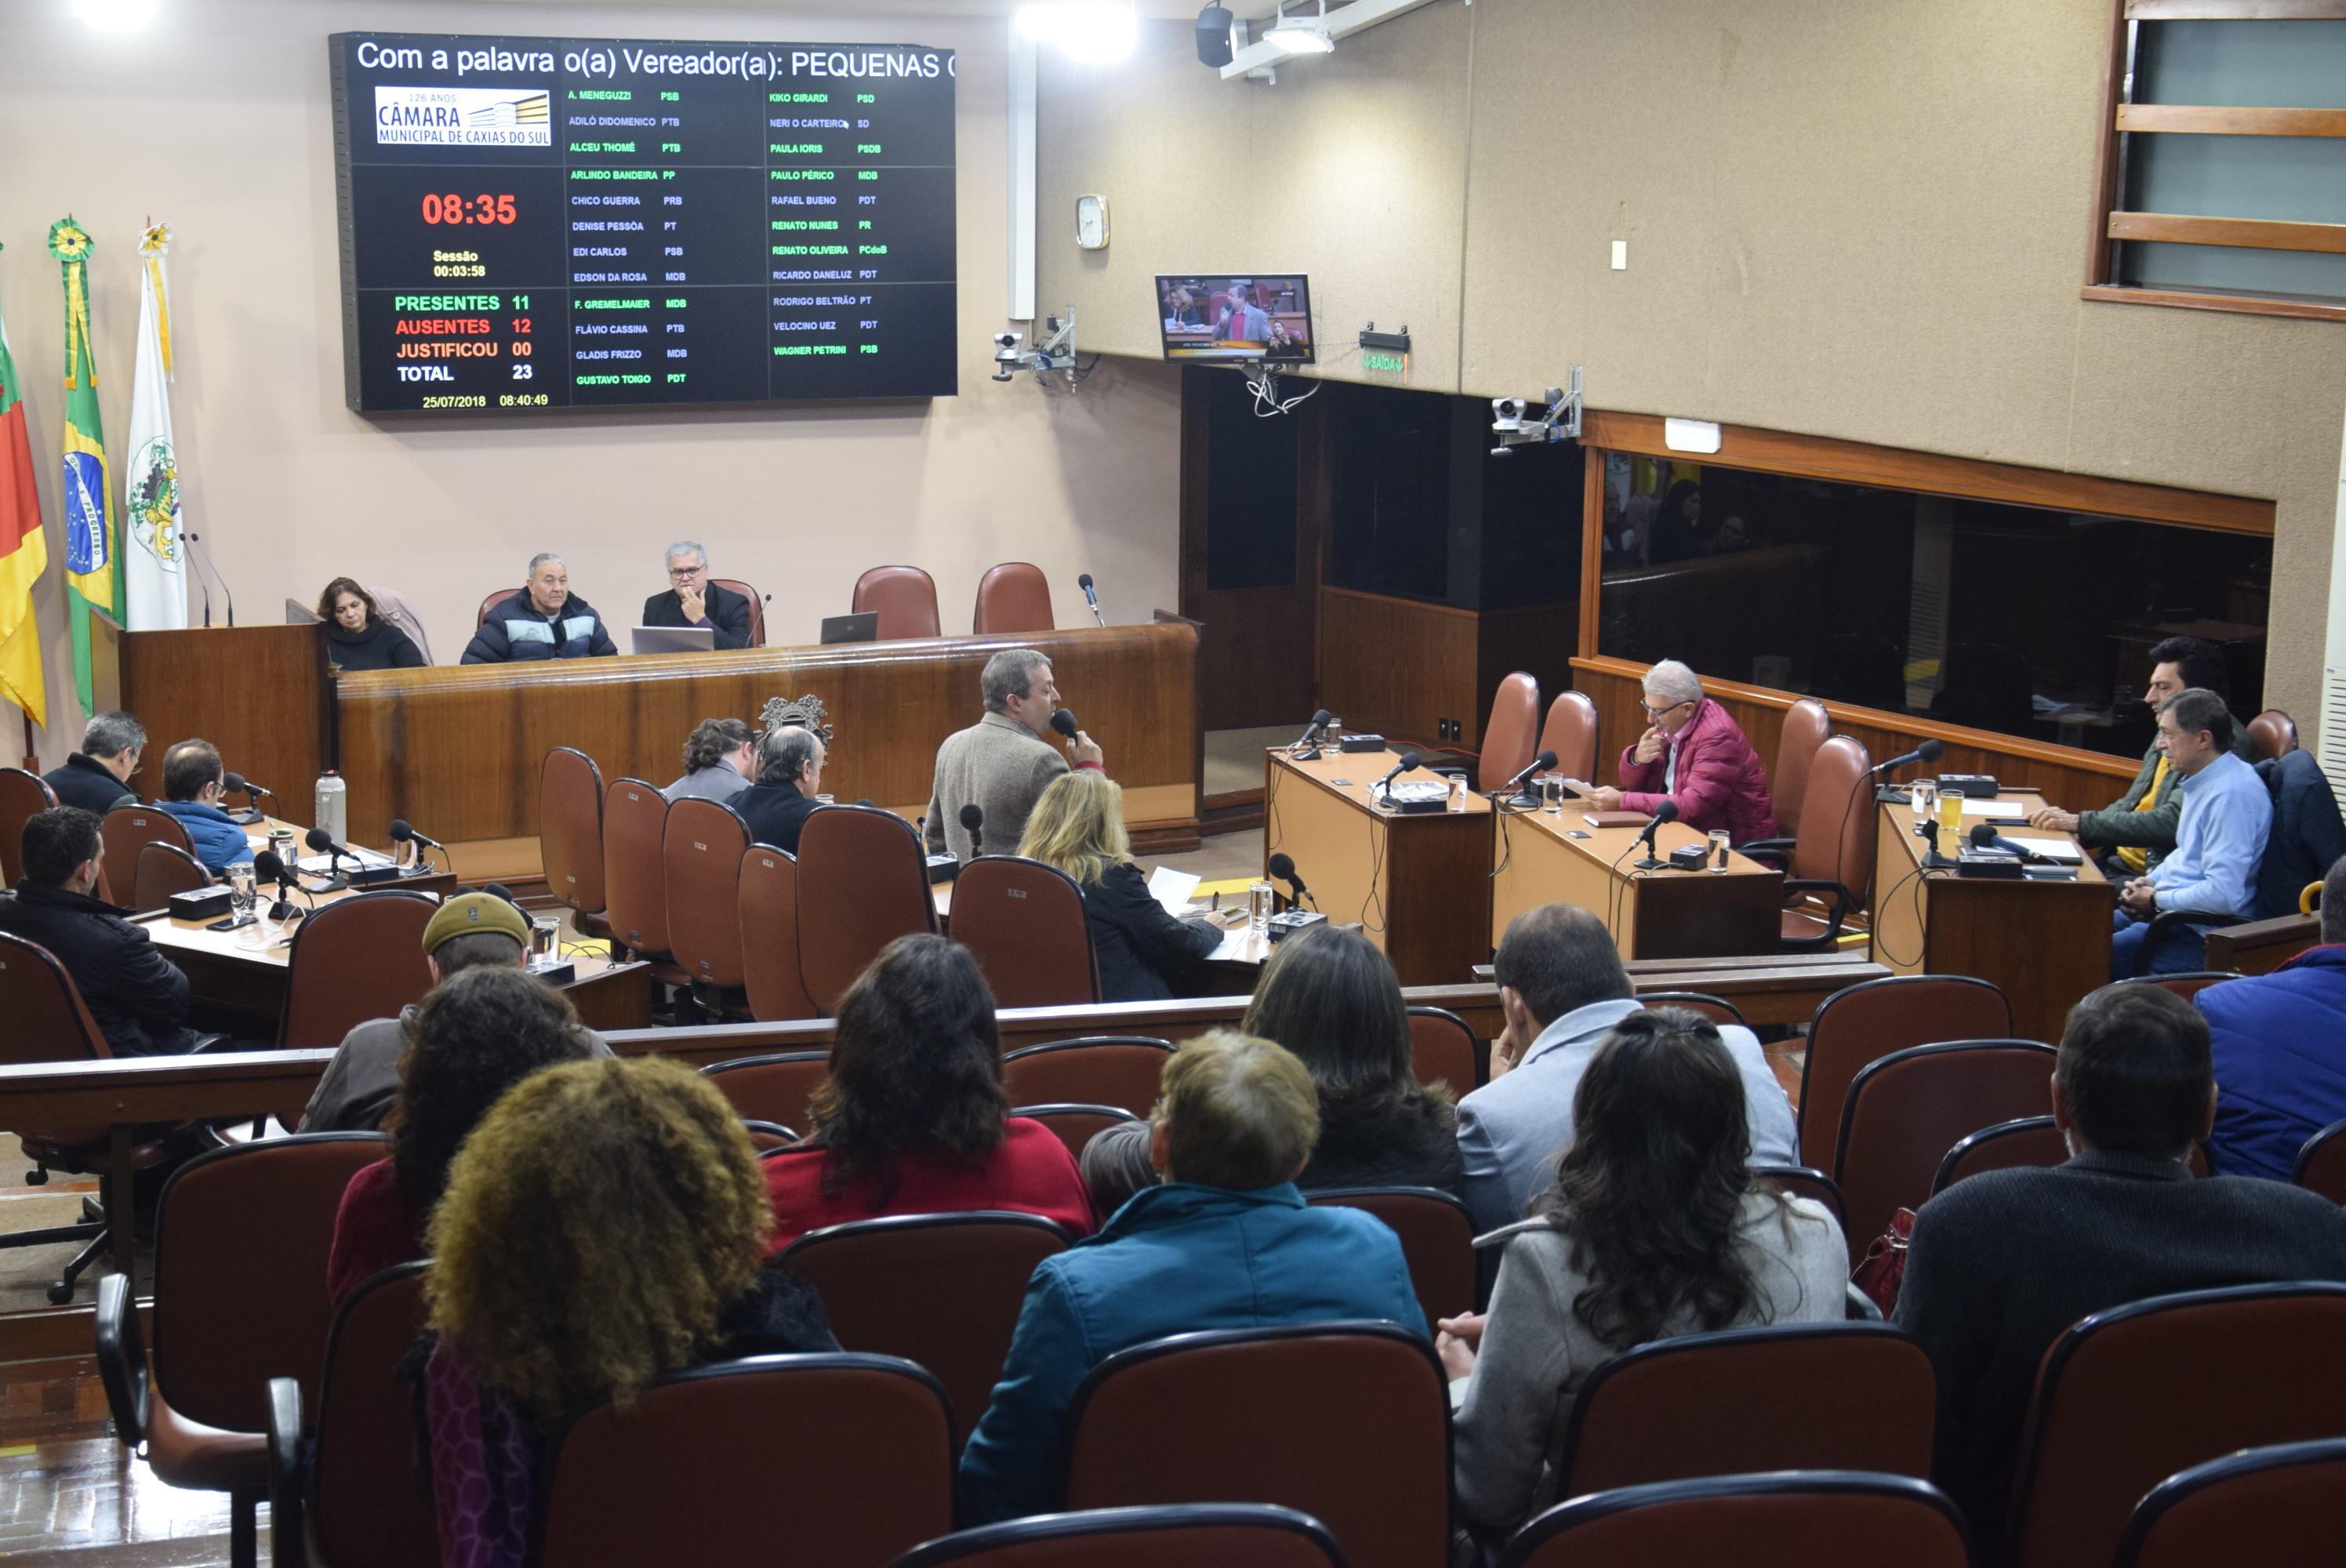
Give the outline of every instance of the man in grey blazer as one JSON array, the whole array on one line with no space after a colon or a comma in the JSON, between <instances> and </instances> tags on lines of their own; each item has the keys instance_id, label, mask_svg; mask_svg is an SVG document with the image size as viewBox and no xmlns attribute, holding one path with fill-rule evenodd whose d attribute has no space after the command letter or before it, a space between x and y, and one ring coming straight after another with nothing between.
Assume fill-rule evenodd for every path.
<instances>
[{"instance_id":1,"label":"man in grey blazer","mask_svg":"<svg viewBox=\"0 0 2346 1568\"><path fill-rule=\"evenodd\" d=\"M971 837L960 821L963 808L974 803L983 812L981 830L984 846L993 853L1015 853L1028 817L1046 787L1071 767L1104 769L1101 748L1081 730L1066 744L1065 759L1048 738L1051 718L1060 701L1049 660L1035 650L1018 647L994 654L980 677L985 711L977 723L945 738L937 755L932 797L924 815L928 852L951 852L964 862L972 857Z\"/></svg>"},{"instance_id":2,"label":"man in grey blazer","mask_svg":"<svg viewBox=\"0 0 2346 1568\"><path fill-rule=\"evenodd\" d=\"M1478 1232L1488 1232L1524 1218L1526 1203L1553 1183L1560 1154L1574 1137L1574 1097L1587 1065L1614 1026L1639 1007L1606 927L1593 912L1553 903L1525 913L1508 925L1494 965L1507 1027L1492 1047L1491 1082L1464 1097L1456 1106L1466 1201ZM1743 1080L1754 1166L1796 1166L1796 1134L1789 1100L1751 1031L1728 1024L1718 1032Z\"/></svg>"}]
</instances>

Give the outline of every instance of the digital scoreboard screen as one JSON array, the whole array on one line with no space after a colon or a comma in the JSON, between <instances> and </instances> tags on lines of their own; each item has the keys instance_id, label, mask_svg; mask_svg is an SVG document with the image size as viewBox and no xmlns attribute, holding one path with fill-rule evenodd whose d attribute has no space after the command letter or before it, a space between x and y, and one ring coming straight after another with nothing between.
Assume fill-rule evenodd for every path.
<instances>
[{"instance_id":1,"label":"digital scoreboard screen","mask_svg":"<svg viewBox=\"0 0 2346 1568\"><path fill-rule=\"evenodd\" d=\"M331 37L348 403L354 411L482 412L954 394L957 390L954 53L913 46L344 34Z\"/></svg>"}]
</instances>

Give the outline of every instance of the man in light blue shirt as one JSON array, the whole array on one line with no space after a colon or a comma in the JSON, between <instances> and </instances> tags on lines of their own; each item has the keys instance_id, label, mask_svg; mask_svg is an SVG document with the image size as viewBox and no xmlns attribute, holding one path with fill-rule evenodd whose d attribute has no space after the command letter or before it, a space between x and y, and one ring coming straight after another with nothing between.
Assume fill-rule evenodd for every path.
<instances>
[{"instance_id":1,"label":"man in light blue shirt","mask_svg":"<svg viewBox=\"0 0 2346 1568\"><path fill-rule=\"evenodd\" d=\"M2196 687L2169 697L2159 708L2157 745L2168 756L2182 802L2174 849L2148 871L2120 888L2114 920L2112 977L2135 974L2153 918L2161 911L2189 911L2243 917L2253 916L2257 874L2272 822L2272 800L2260 776L2229 750L2235 721L2219 697ZM2149 973L2183 972L2203 967L2206 926L2189 924L2163 933L2142 967Z\"/></svg>"},{"instance_id":2,"label":"man in light blue shirt","mask_svg":"<svg viewBox=\"0 0 2346 1568\"><path fill-rule=\"evenodd\" d=\"M1466 1202L1479 1233L1523 1219L1527 1203L1554 1182L1559 1156L1574 1136L1574 1099L1586 1069L1616 1024L1639 1008L1606 925L1592 912L1556 903L1529 911L1510 922L1494 965L1507 1026L1492 1050L1491 1082L1459 1101L1457 1112ZM1754 1166L1797 1166L1796 1134L1790 1102L1751 1031L1729 1024L1718 1031L1743 1081Z\"/></svg>"}]
</instances>

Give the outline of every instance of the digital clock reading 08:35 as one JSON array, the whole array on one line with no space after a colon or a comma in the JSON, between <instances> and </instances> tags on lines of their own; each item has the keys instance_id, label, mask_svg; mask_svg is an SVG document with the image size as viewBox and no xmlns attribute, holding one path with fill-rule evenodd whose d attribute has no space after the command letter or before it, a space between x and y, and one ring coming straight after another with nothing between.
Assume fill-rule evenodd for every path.
<instances>
[{"instance_id":1,"label":"digital clock reading 08:35","mask_svg":"<svg viewBox=\"0 0 2346 1568\"><path fill-rule=\"evenodd\" d=\"M421 198L421 217L425 224L514 224L516 220L516 198L511 193L494 194L481 193L467 199L454 192L445 194L427 193Z\"/></svg>"}]
</instances>

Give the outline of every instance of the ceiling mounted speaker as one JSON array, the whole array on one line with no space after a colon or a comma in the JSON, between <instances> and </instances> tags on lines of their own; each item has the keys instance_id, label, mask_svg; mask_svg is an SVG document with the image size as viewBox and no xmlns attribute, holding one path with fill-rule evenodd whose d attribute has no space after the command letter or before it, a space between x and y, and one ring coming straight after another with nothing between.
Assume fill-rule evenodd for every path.
<instances>
[{"instance_id":1,"label":"ceiling mounted speaker","mask_svg":"<svg viewBox=\"0 0 2346 1568\"><path fill-rule=\"evenodd\" d=\"M1231 33L1234 19L1231 11L1219 5L1209 5L1199 13L1196 25L1196 44L1198 60L1207 66L1219 67L1229 65L1232 59Z\"/></svg>"}]
</instances>

